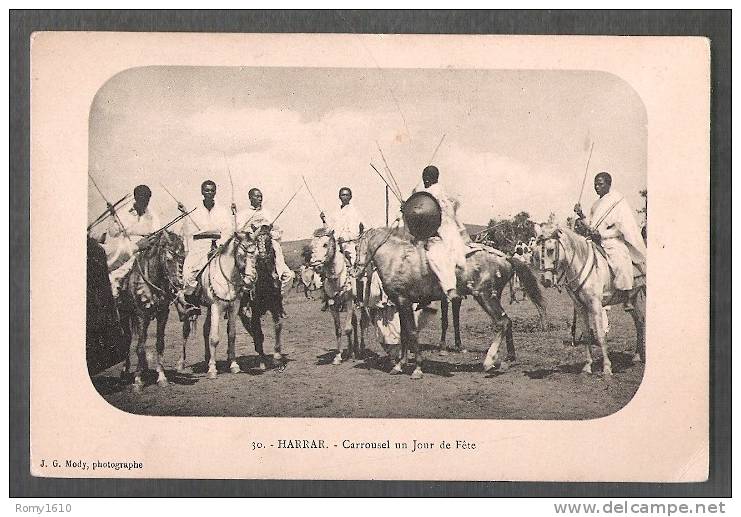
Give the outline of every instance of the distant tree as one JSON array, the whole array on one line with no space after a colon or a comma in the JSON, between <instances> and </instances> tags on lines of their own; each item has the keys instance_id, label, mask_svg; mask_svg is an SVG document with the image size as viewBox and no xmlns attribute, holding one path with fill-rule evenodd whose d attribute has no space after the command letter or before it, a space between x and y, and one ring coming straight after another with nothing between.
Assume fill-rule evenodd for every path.
<instances>
[{"instance_id":1,"label":"distant tree","mask_svg":"<svg viewBox=\"0 0 741 517\"><path fill-rule=\"evenodd\" d=\"M519 241L527 243L531 237L535 237L534 222L530 220L530 214L524 211L515 215L512 219L490 220L487 226L488 230L485 234L485 240L498 249L512 254L516 245Z\"/></svg>"}]
</instances>

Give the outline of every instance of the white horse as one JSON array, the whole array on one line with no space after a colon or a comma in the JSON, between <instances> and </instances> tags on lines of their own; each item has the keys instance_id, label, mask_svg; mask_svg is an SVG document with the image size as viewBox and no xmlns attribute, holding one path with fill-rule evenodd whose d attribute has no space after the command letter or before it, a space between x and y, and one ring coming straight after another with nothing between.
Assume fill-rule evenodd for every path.
<instances>
[{"instance_id":1,"label":"white horse","mask_svg":"<svg viewBox=\"0 0 741 517\"><path fill-rule=\"evenodd\" d=\"M202 304L207 307L206 319L203 327L205 350L205 358L208 364L207 378L213 379L217 378L216 357L216 349L220 341L219 332L220 323L227 315L227 354L231 373L239 373L241 370L236 360L235 351L236 327L241 298L244 291L252 287L256 278L256 265L257 247L245 234L236 233L219 248L201 273L199 281L202 292ZM187 320L183 322L183 341L182 354L177 364L178 373L185 371L186 349L191 332L195 327L195 323Z\"/></svg>"},{"instance_id":2,"label":"white horse","mask_svg":"<svg viewBox=\"0 0 741 517\"><path fill-rule=\"evenodd\" d=\"M348 346L350 355L354 352L356 358L361 358L365 347L364 337L366 328L368 323L365 312L356 310L355 301L357 297L355 279L351 276L347 262L336 241L333 230L318 229L315 233L311 243L312 254L311 259L311 265L314 270L322 273L323 280L322 287L327 298L335 329L337 353L333 360L334 365L341 364L343 357L342 338L343 334L347 336ZM341 324L340 312L345 308L346 316L344 328ZM358 350L358 319L360 319L360 346Z\"/></svg>"},{"instance_id":3,"label":"white horse","mask_svg":"<svg viewBox=\"0 0 741 517\"><path fill-rule=\"evenodd\" d=\"M540 247L538 251L541 273L541 281L546 287L562 284L574 302L576 314L587 323L593 338L602 350L604 376L610 376L612 372L605 335L607 322L603 307L629 302L634 306L629 311L636 327L637 339L633 362L645 361L645 273L636 270L633 288L626 297L618 294L613 286L612 274L606 258L596 244L568 229L553 225L544 225L536 228ZM583 369L584 373L592 373L593 358L591 348L591 340L587 339L586 344L587 361Z\"/></svg>"}]
</instances>

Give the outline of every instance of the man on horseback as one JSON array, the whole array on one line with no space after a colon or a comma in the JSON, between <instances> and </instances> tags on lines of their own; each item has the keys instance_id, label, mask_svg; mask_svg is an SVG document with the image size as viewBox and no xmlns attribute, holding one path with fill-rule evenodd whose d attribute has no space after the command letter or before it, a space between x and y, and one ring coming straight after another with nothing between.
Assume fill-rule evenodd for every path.
<instances>
[{"instance_id":1,"label":"man on horseback","mask_svg":"<svg viewBox=\"0 0 741 517\"><path fill-rule=\"evenodd\" d=\"M200 304L200 297L197 291L199 283L198 275L205 266L210 257L210 253L219 246L234 231L232 217L227 209L216 203L215 198L217 187L214 181L206 180L201 184L202 203L183 222L181 232L183 239L186 253L183 267L183 276L184 290L178 293L178 301L191 312L196 311ZM185 208L180 204L178 208L185 213Z\"/></svg>"},{"instance_id":2,"label":"man on horseback","mask_svg":"<svg viewBox=\"0 0 741 517\"><path fill-rule=\"evenodd\" d=\"M119 294L123 280L131 270L134 264L136 252L149 246L148 236L160 227L159 219L149 206L151 191L147 185L138 185L134 190L134 205L125 212L117 213L113 207L109 205L109 209L113 217L108 229L101 239L106 256L113 296L117 298Z\"/></svg>"},{"instance_id":3,"label":"man on horseback","mask_svg":"<svg viewBox=\"0 0 741 517\"><path fill-rule=\"evenodd\" d=\"M275 254L275 259L276 273L280 279L282 292L285 292L290 285L294 275L293 271L286 264L280 241L282 237L282 231L279 226L275 223L275 218L271 212L263 207L263 193L257 188L251 188L248 193L250 203L250 207L238 215L237 220L237 228L241 229L248 224L256 227L269 226Z\"/></svg>"},{"instance_id":4,"label":"man on horseback","mask_svg":"<svg viewBox=\"0 0 741 517\"><path fill-rule=\"evenodd\" d=\"M450 301L461 297L457 291L456 268L464 269L466 264L466 245L464 239L465 228L457 218L458 200L448 195L438 182L439 174L437 167L429 165L423 171L422 177L425 191L435 197L441 207L441 223L436 234L426 240L425 247L430 268L436 276L444 292Z\"/></svg>"},{"instance_id":5,"label":"man on horseback","mask_svg":"<svg viewBox=\"0 0 741 517\"><path fill-rule=\"evenodd\" d=\"M342 187L339 191L339 198L342 205L332 214L328 218L324 212L320 212L320 217L325 226L330 230L334 230L337 241L343 254L346 258L349 266L354 264L355 256L355 243L364 230L363 218L355 206L350 204L352 197L352 190L348 187Z\"/></svg>"},{"instance_id":6,"label":"man on horseback","mask_svg":"<svg viewBox=\"0 0 741 517\"><path fill-rule=\"evenodd\" d=\"M575 223L575 231L588 237L603 248L607 256L609 266L614 272L614 287L628 299L628 294L634 287L634 277L633 264L642 269L645 263L646 249L631 208L624 196L615 190L611 190L612 178L608 172L600 172L594 178L594 188L600 199L593 204L588 219L583 213L580 204L575 204L574 211L579 217ZM630 302L626 302L625 310L633 309Z\"/></svg>"},{"instance_id":7,"label":"man on horseback","mask_svg":"<svg viewBox=\"0 0 741 517\"><path fill-rule=\"evenodd\" d=\"M365 229L362 216L355 206L350 204L352 197L352 190L348 187L342 187L339 191L340 207L332 214L328 218L324 212L320 212L320 217L326 229L330 230L334 230L336 240L340 250L345 258L348 268L354 265L356 253L356 242ZM362 292L362 279L356 279L356 283L355 288L357 293ZM328 309L328 299L323 295L323 306L321 310L324 311Z\"/></svg>"}]
</instances>

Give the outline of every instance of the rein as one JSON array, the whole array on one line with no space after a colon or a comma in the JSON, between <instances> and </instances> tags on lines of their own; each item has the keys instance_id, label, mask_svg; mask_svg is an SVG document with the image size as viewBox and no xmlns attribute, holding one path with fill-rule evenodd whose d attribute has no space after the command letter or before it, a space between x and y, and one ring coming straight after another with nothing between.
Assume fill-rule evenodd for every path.
<instances>
[{"instance_id":1,"label":"rein","mask_svg":"<svg viewBox=\"0 0 741 517\"><path fill-rule=\"evenodd\" d=\"M365 271L374 259L375 255L380 248L389 240L392 235L394 230L399 227L398 226L400 219L398 217L386 231L388 232L379 245L375 248L371 254L369 259L365 261L362 267L355 265L354 268L356 272ZM362 235L358 240L363 239Z\"/></svg>"},{"instance_id":2,"label":"rein","mask_svg":"<svg viewBox=\"0 0 741 517\"><path fill-rule=\"evenodd\" d=\"M576 257L576 253L573 254L568 264L558 276L555 284L560 286L563 279L566 287L575 294L580 291L593 272L597 262L594 249L590 246L590 256L585 262L578 274L571 279L567 279L567 273L571 268ZM560 262L560 249L563 247L564 255L568 256L566 248L559 237L551 237L540 239L541 245L541 271L546 272L550 272L555 275L559 273L557 267ZM550 240L556 241L556 255L554 259L553 267L547 268L544 267L545 243ZM591 266L589 270L582 281L575 288L570 284L579 280L591 261Z\"/></svg>"},{"instance_id":3,"label":"rein","mask_svg":"<svg viewBox=\"0 0 741 517\"><path fill-rule=\"evenodd\" d=\"M141 263L141 255L137 255L135 262L140 276L145 283L151 288L158 292L169 301L176 299L172 291L177 289L177 285L170 277L166 262L163 257L163 252L168 252L167 247L158 242L157 246L155 249L158 262L165 273L165 277L168 284L165 289L156 285L145 273ZM176 262L179 270L181 267L180 263Z\"/></svg>"}]
</instances>

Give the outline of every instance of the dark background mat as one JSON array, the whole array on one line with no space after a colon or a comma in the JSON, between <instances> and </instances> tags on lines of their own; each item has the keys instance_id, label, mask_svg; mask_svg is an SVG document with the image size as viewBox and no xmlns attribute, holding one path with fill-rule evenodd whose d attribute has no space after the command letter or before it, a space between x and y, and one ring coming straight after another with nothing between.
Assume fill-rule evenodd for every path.
<instances>
[{"instance_id":1,"label":"dark background mat","mask_svg":"<svg viewBox=\"0 0 741 517\"><path fill-rule=\"evenodd\" d=\"M731 497L731 41L731 11L404 11L9 11L10 44L10 317L9 458L9 497L252 497L407 496L450 497L454 496L545 497ZM81 480L34 478L29 475L29 146L29 66L30 36L33 31L155 31L178 32L347 33L664 35L709 37L711 44L711 189L710 420L710 480L702 483L578 483L317 481L213 480L133 480L109 479Z\"/></svg>"}]
</instances>

